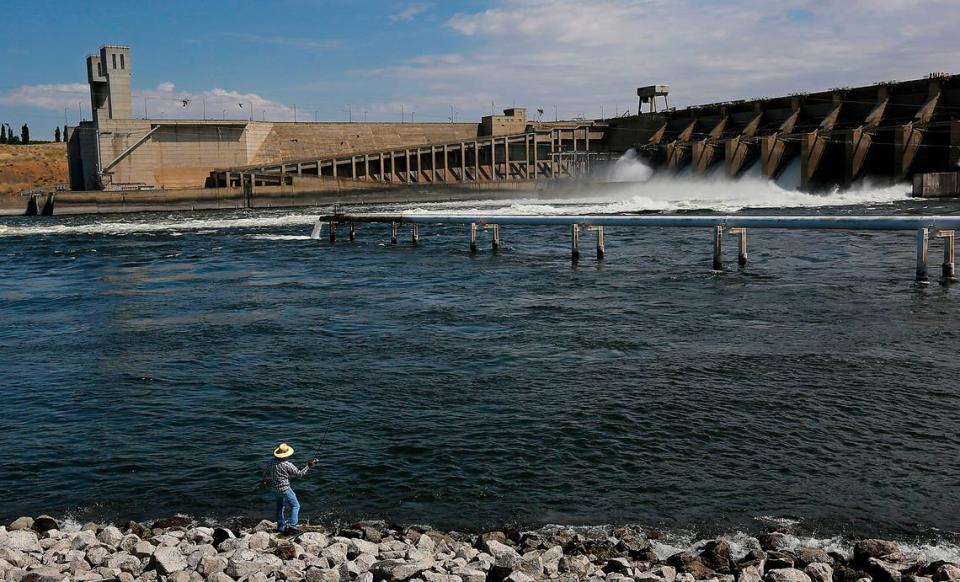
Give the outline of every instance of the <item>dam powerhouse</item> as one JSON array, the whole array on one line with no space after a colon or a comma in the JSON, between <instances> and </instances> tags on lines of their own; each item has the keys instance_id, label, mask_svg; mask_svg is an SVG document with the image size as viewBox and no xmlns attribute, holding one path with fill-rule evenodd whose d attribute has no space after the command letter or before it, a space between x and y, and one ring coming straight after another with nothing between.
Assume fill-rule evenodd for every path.
<instances>
[{"instance_id":1,"label":"dam powerhouse","mask_svg":"<svg viewBox=\"0 0 960 582\"><path fill-rule=\"evenodd\" d=\"M475 197L478 190L537 190L556 180L586 177L632 149L657 172L723 173L734 179L759 164L759 175L773 179L799 159L801 190L810 191L848 186L866 177L887 182L913 181L915 195L960 195L960 75L931 74L921 79L678 108L669 107L669 87L660 84L637 89L638 114L608 119L541 120L528 118L527 109L516 107L483 117L479 123L283 122L213 119L146 119L133 117L131 78L133 63L130 47L107 45L85 59L93 118L67 130L70 192L58 194L57 203L96 206L169 204L178 202L191 207L249 207L328 203L340 200L399 200L406 192L426 196L436 186Z\"/></svg>"}]
</instances>

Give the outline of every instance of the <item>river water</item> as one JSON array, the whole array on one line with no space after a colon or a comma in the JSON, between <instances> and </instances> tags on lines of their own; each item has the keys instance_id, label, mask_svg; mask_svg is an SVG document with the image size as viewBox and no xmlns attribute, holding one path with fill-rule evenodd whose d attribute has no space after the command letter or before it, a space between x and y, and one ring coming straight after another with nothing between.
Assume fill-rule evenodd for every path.
<instances>
[{"instance_id":1,"label":"river water","mask_svg":"<svg viewBox=\"0 0 960 582\"><path fill-rule=\"evenodd\" d=\"M711 273L709 231L607 228L607 259L599 265L587 250L578 267L570 264L566 228L504 227L502 252L495 256L482 238L480 255L469 257L465 227L421 227L422 245L390 245L388 226L363 225L356 243L309 240L313 217L327 209L288 210L1 219L0 235L0 518L43 513L89 518L146 518L184 513L200 517L269 516L269 495L255 489L261 467L279 440L293 444L298 462L318 455L318 470L295 484L308 519L378 518L474 529L496 525L637 523L671 529L753 531L786 519L808 533L949 536L960 519L960 396L957 385L960 287L913 283L914 243L911 234L752 231L750 266L739 271L729 244L727 271ZM363 209L556 213L658 211L802 214L958 213L960 202L909 201L900 187L814 197L767 186L680 182L604 191L601 197L370 207ZM932 243L934 274L941 246Z\"/></svg>"}]
</instances>

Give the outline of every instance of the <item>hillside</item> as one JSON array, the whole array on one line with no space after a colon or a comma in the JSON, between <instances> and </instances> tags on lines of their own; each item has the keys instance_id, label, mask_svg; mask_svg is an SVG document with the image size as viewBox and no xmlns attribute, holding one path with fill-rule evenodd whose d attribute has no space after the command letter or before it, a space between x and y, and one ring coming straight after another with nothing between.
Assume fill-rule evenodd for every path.
<instances>
[{"instance_id":1,"label":"hillside","mask_svg":"<svg viewBox=\"0 0 960 582\"><path fill-rule=\"evenodd\" d=\"M66 145L62 143L48 143L50 144L18 145L8 145L0 144L0 193L14 193L35 188L53 189L57 184L68 184L68 170L66 154Z\"/></svg>"}]
</instances>

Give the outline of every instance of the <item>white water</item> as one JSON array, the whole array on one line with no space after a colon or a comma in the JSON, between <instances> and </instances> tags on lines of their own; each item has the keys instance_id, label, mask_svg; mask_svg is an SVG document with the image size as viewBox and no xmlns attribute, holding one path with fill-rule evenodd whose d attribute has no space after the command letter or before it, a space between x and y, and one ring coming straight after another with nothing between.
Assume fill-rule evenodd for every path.
<instances>
[{"instance_id":1,"label":"white water","mask_svg":"<svg viewBox=\"0 0 960 582\"><path fill-rule=\"evenodd\" d=\"M835 191L828 194L808 194L795 190L799 182L799 162L795 159L776 182L759 177L759 163L747 170L742 178L735 180L727 179L721 171L712 172L705 176L656 174L631 150L611 168L602 184L583 184L581 192L574 192L570 197L536 198L520 198L509 200L453 202L366 207L356 210L416 213L498 214L545 215L665 212L700 210L729 213L748 208L809 208L863 205L872 207L910 200L908 185L878 187L866 184L844 191ZM143 215L130 215L126 218L106 217L74 217L63 219L39 219L30 223L0 224L0 236L73 235L101 234L120 236L135 234L149 236L155 233L180 235L186 232L194 234L213 234L225 229L260 229L315 224L316 215L326 212L313 210L309 213L226 217L216 214L207 219L173 214L162 218Z\"/></svg>"},{"instance_id":2,"label":"white water","mask_svg":"<svg viewBox=\"0 0 960 582\"><path fill-rule=\"evenodd\" d=\"M910 186L905 184L881 187L865 183L844 191L836 190L826 194L811 194L798 191L801 162L797 159L791 161L776 181L761 178L759 164L755 164L739 179L728 179L718 166L704 176L697 176L688 171L676 175L656 174L630 149L603 177L604 183L592 187L585 183L583 195L566 198L476 202L406 205L402 210L413 213L541 214L554 215L709 210L726 213L749 208L806 208L863 205L875 206L910 200Z\"/></svg>"},{"instance_id":3,"label":"white water","mask_svg":"<svg viewBox=\"0 0 960 582\"><path fill-rule=\"evenodd\" d=\"M659 538L650 540L651 546L661 561L679 552L699 552L711 538L705 538L692 531L686 530L668 530L660 532ZM835 552L842 555L847 559L852 558L855 540L840 536L827 537L802 536L785 534L785 550L796 551L805 548L818 548L828 552ZM941 560L953 563L960 563L960 546L952 542L941 541L936 543L898 543L902 552L910 554L923 554L928 563ZM718 536L730 544L732 559L738 560L745 556L749 551L761 549L759 541L750 534L739 532ZM558 530L572 530L589 538L602 538L611 534L612 526L578 526L548 525L539 530L546 533L554 532Z\"/></svg>"},{"instance_id":4,"label":"white water","mask_svg":"<svg viewBox=\"0 0 960 582\"><path fill-rule=\"evenodd\" d=\"M151 221L146 221L143 215L129 215L129 221L118 221L115 216L106 221L97 221L87 222L88 218L72 218L60 223L50 222L46 219L38 219L38 223L25 225L8 225L0 224L0 236L47 235L70 235L101 234L121 236L132 234L164 233L178 236L187 231L197 234L214 234L223 229L242 228L264 228L297 225L311 225L316 222L317 214L289 214L285 215L227 218L194 218L173 215Z\"/></svg>"}]
</instances>

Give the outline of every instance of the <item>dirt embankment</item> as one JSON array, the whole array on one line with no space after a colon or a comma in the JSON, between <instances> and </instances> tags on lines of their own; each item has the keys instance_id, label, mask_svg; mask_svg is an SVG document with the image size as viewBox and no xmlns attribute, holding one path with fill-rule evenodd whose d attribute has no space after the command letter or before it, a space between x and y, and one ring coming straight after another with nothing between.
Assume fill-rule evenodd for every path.
<instances>
[{"instance_id":1,"label":"dirt embankment","mask_svg":"<svg viewBox=\"0 0 960 582\"><path fill-rule=\"evenodd\" d=\"M35 188L51 190L58 184L68 184L68 169L65 143L50 143L48 144L16 145L0 144L0 194L14 193Z\"/></svg>"}]
</instances>

